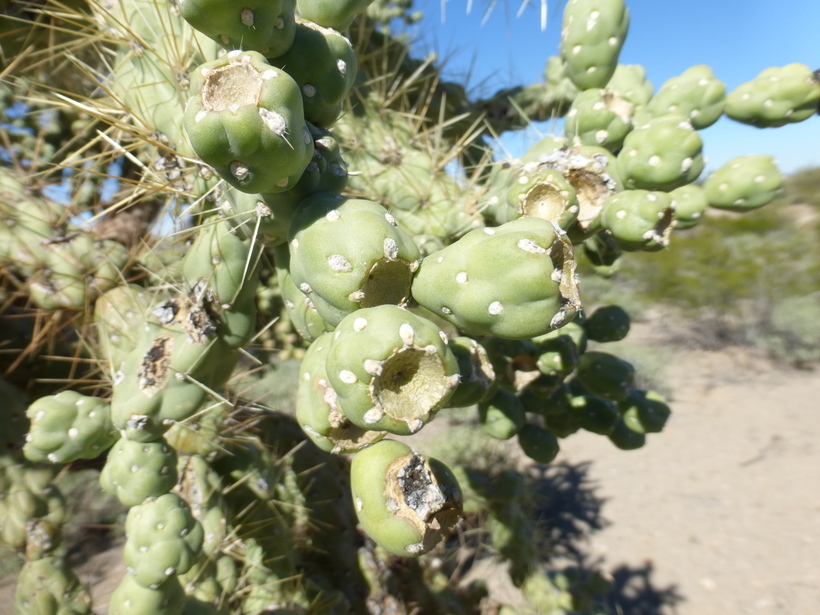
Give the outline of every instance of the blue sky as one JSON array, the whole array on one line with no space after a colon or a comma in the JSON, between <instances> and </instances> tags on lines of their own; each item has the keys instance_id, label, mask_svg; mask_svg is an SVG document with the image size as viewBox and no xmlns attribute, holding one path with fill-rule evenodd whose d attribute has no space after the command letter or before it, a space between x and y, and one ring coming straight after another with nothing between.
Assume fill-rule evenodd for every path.
<instances>
[{"instance_id":1,"label":"blue sky","mask_svg":"<svg viewBox=\"0 0 820 615\"><path fill-rule=\"evenodd\" d=\"M626 64L642 64L657 91L665 80L696 64L709 64L729 90L755 77L764 68L798 62L820 69L820 0L788 0L775 4L768 0L626 0L631 14L630 31L619 60ZM542 80L543 65L549 56L557 54L564 0L548 0L548 26L541 32L540 0L531 0L520 17L515 16L521 6L520 0L499 0L482 26L490 0L473 0L471 13L467 15L468 0L447 0L443 20L441 0L416 0L416 8L423 11L426 17L413 29L418 53L436 48L440 58L447 59L446 74L453 79L471 73L469 83L476 93L489 94L503 87ZM709 171L733 157L748 154L774 154L785 173L802 167L820 165L820 115L807 121L777 129L757 129L722 118L717 124L702 132ZM504 143L514 156L519 154L537 135L506 136Z\"/></svg>"}]
</instances>

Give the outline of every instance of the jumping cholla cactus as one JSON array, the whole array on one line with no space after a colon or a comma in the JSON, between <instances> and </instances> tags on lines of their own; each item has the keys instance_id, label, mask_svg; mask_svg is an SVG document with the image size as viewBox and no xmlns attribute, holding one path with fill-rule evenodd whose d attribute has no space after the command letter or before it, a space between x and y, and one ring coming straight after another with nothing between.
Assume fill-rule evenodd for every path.
<instances>
[{"instance_id":1,"label":"jumping cholla cactus","mask_svg":"<svg viewBox=\"0 0 820 615\"><path fill-rule=\"evenodd\" d=\"M560 54L546 60L545 81L471 101L460 85L443 81L433 62L410 59L406 44L384 26L389 19L417 20L410 2L259 0L238 4L225 0L92 0L87 4L46 3L36 25L15 5L21 28L4 28L5 99L27 92L27 105L62 115L62 132L50 125L9 135L13 165L0 167L0 249L4 366L3 447L0 453L0 538L23 558L14 604L18 614L89 613L90 595L67 567L60 537L66 508L53 476L78 462L100 469L100 486L126 506L125 576L109 600L111 614L478 612L486 590L448 584L448 566L424 553L447 554L461 517L483 513L493 550L506 560L533 613L604 612L591 593L606 590L604 580L546 576L538 566L521 474L447 465L401 442L451 407L475 407L476 425L495 439L516 439L523 455L543 465L556 458L560 440L582 429L605 436L623 450L638 448L663 427L671 411L658 393L636 389L630 363L587 344L620 341L629 331L629 316L617 305L590 310L575 266L584 257L600 275L613 276L621 252L663 250L676 231L697 225L708 207L747 212L773 201L784 180L770 156L741 156L696 185L704 166L700 131L722 115L763 128L806 120L818 111L820 81L802 64L769 69L730 94L706 65L692 67L654 93L642 67L617 64L630 19L622 0L570 0L565 7ZM244 395L251 370L275 357L270 346L281 345L301 362L294 409L266 409ZM496 160L484 137L565 113L566 137L546 137L517 159ZM72 188L67 204L42 196L19 163L31 159L85 172L88 185ZM95 195L112 159L123 157L118 194L106 206ZM60 60L87 90L35 85Z\"/></svg>"}]
</instances>

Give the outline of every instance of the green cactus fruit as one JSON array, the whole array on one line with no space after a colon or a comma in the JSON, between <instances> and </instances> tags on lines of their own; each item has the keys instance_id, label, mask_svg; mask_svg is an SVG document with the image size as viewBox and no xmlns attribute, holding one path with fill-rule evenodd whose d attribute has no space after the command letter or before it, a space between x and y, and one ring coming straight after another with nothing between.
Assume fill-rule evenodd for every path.
<instances>
[{"instance_id":1,"label":"green cactus fruit","mask_svg":"<svg viewBox=\"0 0 820 615\"><path fill-rule=\"evenodd\" d=\"M216 331L221 341L231 348L237 348L246 344L255 332L256 320L256 289L259 280L257 267L260 255L260 246L250 238L243 237L226 221L208 220L199 232L183 261L182 273L188 288L195 297L202 302L210 318L216 321Z\"/></svg>"},{"instance_id":2,"label":"green cactus fruit","mask_svg":"<svg viewBox=\"0 0 820 615\"><path fill-rule=\"evenodd\" d=\"M611 278L619 269L621 256L623 252L612 237L610 233L602 231L594 234L585 240L582 245L582 251L591 265L594 272L598 275L605 278Z\"/></svg>"},{"instance_id":3,"label":"green cactus fruit","mask_svg":"<svg viewBox=\"0 0 820 615\"><path fill-rule=\"evenodd\" d=\"M346 30L357 16L366 10L373 0L297 0L297 10L300 17L324 27L342 31Z\"/></svg>"},{"instance_id":4,"label":"green cactus fruit","mask_svg":"<svg viewBox=\"0 0 820 615\"><path fill-rule=\"evenodd\" d=\"M385 437L385 432L366 430L355 425L339 410L338 397L329 380L325 364L334 338L332 333L325 333L316 339L309 347L301 363L298 387L295 406L295 416L303 430L318 447L326 452L339 453L352 453Z\"/></svg>"},{"instance_id":5,"label":"green cactus fruit","mask_svg":"<svg viewBox=\"0 0 820 615\"><path fill-rule=\"evenodd\" d=\"M113 428L109 404L99 398L87 396L71 391L64 391L56 395L43 397L31 404L26 412L31 422L31 428L24 447L24 453L30 461L65 464L78 459L94 459L110 447L119 436Z\"/></svg>"},{"instance_id":6,"label":"green cactus fruit","mask_svg":"<svg viewBox=\"0 0 820 615\"><path fill-rule=\"evenodd\" d=\"M633 390L625 400L619 402L619 409L627 426L633 431L644 434L661 432L671 414L671 411L664 397L657 392L651 391Z\"/></svg>"},{"instance_id":7,"label":"green cactus fruit","mask_svg":"<svg viewBox=\"0 0 820 615\"><path fill-rule=\"evenodd\" d=\"M655 117L670 114L680 114L687 118L695 129L703 129L715 123L723 113L726 91L725 84L716 78L709 66L697 65L686 70L680 76L671 78L665 82L646 107Z\"/></svg>"},{"instance_id":8,"label":"green cactus fruit","mask_svg":"<svg viewBox=\"0 0 820 615\"><path fill-rule=\"evenodd\" d=\"M343 158L339 140L329 131L307 122L307 125L314 142L314 153L310 162L296 185L288 191L265 195L261 195L269 208L284 222L285 214L290 216L284 230L284 240L286 241L289 222L299 203L309 195L319 192L326 192L339 194L346 188L348 181L348 166ZM275 234L280 235L279 225Z\"/></svg>"},{"instance_id":9,"label":"green cactus fruit","mask_svg":"<svg viewBox=\"0 0 820 615\"><path fill-rule=\"evenodd\" d=\"M400 435L408 435L418 431L446 404L459 382L458 362L447 344L447 336L431 322L397 306L384 305L359 310L344 319L333 334L333 342L326 364L329 382L337 394L339 407L352 423L364 429L386 431Z\"/></svg>"},{"instance_id":10,"label":"green cactus fruit","mask_svg":"<svg viewBox=\"0 0 820 615\"><path fill-rule=\"evenodd\" d=\"M523 339L543 334L564 324L572 319L580 306L571 245L564 234L551 223L537 218L520 218L496 228L475 229L450 246L423 259L412 285L412 296L423 306L454 324L463 332L472 335L494 335L510 339ZM499 268L497 262L504 262L507 266Z\"/></svg>"},{"instance_id":11,"label":"green cactus fruit","mask_svg":"<svg viewBox=\"0 0 820 615\"><path fill-rule=\"evenodd\" d=\"M581 357L576 344L570 335L565 334L543 339L539 337L538 348L536 355L536 366L541 373L562 380L570 375L576 368Z\"/></svg>"},{"instance_id":12,"label":"green cactus fruit","mask_svg":"<svg viewBox=\"0 0 820 615\"><path fill-rule=\"evenodd\" d=\"M53 485L55 472L49 467L34 468L29 465L11 465L5 467L0 477L0 543L24 553L29 560L38 559L52 553L59 546L63 525L66 520L66 510L65 501L59 489Z\"/></svg>"},{"instance_id":13,"label":"green cactus fruit","mask_svg":"<svg viewBox=\"0 0 820 615\"><path fill-rule=\"evenodd\" d=\"M687 118L678 114L669 114L652 119L636 128L627 135L622 149L617 156L618 170L626 188L631 189L658 190L668 191L695 181L703 170L704 162L702 153L703 141Z\"/></svg>"},{"instance_id":14,"label":"green cactus fruit","mask_svg":"<svg viewBox=\"0 0 820 615\"><path fill-rule=\"evenodd\" d=\"M444 464L432 458L426 459L401 442L384 440L359 452L354 456L350 472L353 501L360 523L369 536L386 550L398 556L411 557L420 555L430 550L453 530L460 517L462 509L462 494L455 476Z\"/></svg>"},{"instance_id":15,"label":"green cactus fruit","mask_svg":"<svg viewBox=\"0 0 820 615\"><path fill-rule=\"evenodd\" d=\"M646 438L645 434L637 432L630 428L624 420L623 417L619 417L612 430L607 435L611 442L618 448L622 450L635 450L644 446L646 442Z\"/></svg>"},{"instance_id":16,"label":"green cactus fruit","mask_svg":"<svg viewBox=\"0 0 820 615\"><path fill-rule=\"evenodd\" d=\"M148 588L143 586L130 574L126 574L110 597L108 615L180 615L186 601L186 595L178 578L173 576L155 588Z\"/></svg>"},{"instance_id":17,"label":"green cactus fruit","mask_svg":"<svg viewBox=\"0 0 820 615\"><path fill-rule=\"evenodd\" d=\"M128 259L128 250L124 245L112 240L95 241L90 235L82 234L69 241L55 242L49 243L37 270L28 279L27 289L32 301L39 307L46 310L65 309L82 309L91 304L97 297L121 282L123 270Z\"/></svg>"},{"instance_id":18,"label":"green cactus fruit","mask_svg":"<svg viewBox=\"0 0 820 615\"><path fill-rule=\"evenodd\" d=\"M619 401L625 399L631 390L634 377L634 367L629 363L611 354L598 351L588 351L582 355L580 363L576 373L579 380L591 393L612 401Z\"/></svg>"},{"instance_id":19,"label":"green cactus fruit","mask_svg":"<svg viewBox=\"0 0 820 615\"><path fill-rule=\"evenodd\" d=\"M568 228L578 218L579 206L576 191L560 172L554 169L538 169L534 162L523 167L508 189L506 201L508 206L505 214L495 217L501 224L522 217L539 218L553 223L562 229Z\"/></svg>"},{"instance_id":20,"label":"green cactus fruit","mask_svg":"<svg viewBox=\"0 0 820 615\"><path fill-rule=\"evenodd\" d=\"M272 66L259 53L234 50L219 59L201 65L192 72L190 90L195 93L189 100L185 111L184 124L193 148L202 160L213 167L220 176L237 189L249 193L281 192L292 188L302 176L313 155L313 140L305 123L300 88L288 74Z\"/></svg>"},{"instance_id":21,"label":"green cactus fruit","mask_svg":"<svg viewBox=\"0 0 820 615\"><path fill-rule=\"evenodd\" d=\"M740 156L729 161L708 177L703 186L704 193L709 206L720 209L743 212L761 207L773 201L780 193L784 184L784 180L773 157L765 155Z\"/></svg>"},{"instance_id":22,"label":"green cactus fruit","mask_svg":"<svg viewBox=\"0 0 820 615\"><path fill-rule=\"evenodd\" d=\"M579 147L564 147L552 150L539 156L538 161L540 167L558 170L566 178L576 191L579 206L578 219L568 230L571 239L575 242L582 240L598 230L600 210L607 199L614 193L623 188L617 172L615 157L606 149L593 146L581 146Z\"/></svg>"},{"instance_id":23,"label":"green cactus fruit","mask_svg":"<svg viewBox=\"0 0 820 615\"><path fill-rule=\"evenodd\" d=\"M576 412L571 403L573 398L566 385L560 384L547 396L534 394L530 389L525 390L520 397L526 412L543 417L546 428L559 438L566 438L581 429L582 413Z\"/></svg>"},{"instance_id":24,"label":"green cactus fruit","mask_svg":"<svg viewBox=\"0 0 820 615\"><path fill-rule=\"evenodd\" d=\"M597 396L590 395L574 396L570 402L574 413L578 418L581 428L596 434L607 435L613 430L620 417L618 408L614 403Z\"/></svg>"},{"instance_id":25,"label":"green cactus fruit","mask_svg":"<svg viewBox=\"0 0 820 615\"><path fill-rule=\"evenodd\" d=\"M581 322L589 338L595 342L604 343L621 341L628 335L630 328L630 317L624 309L617 305L610 305L597 308L592 314Z\"/></svg>"},{"instance_id":26,"label":"green cactus fruit","mask_svg":"<svg viewBox=\"0 0 820 615\"><path fill-rule=\"evenodd\" d=\"M531 459L537 463L544 464L549 464L554 460L559 451L559 444L555 435L549 430L534 424L528 423L521 428L518 433L518 442L523 452Z\"/></svg>"},{"instance_id":27,"label":"green cactus fruit","mask_svg":"<svg viewBox=\"0 0 820 615\"><path fill-rule=\"evenodd\" d=\"M319 314L334 327L346 316L358 309L385 304L406 305L409 299L411 281L420 261L420 252L410 236L396 226L394 218L377 203L359 199L347 199L338 195L320 193L305 199L294 217L290 231L290 270L294 283L310 298Z\"/></svg>"},{"instance_id":28,"label":"green cactus fruit","mask_svg":"<svg viewBox=\"0 0 820 615\"><path fill-rule=\"evenodd\" d=\"M86 615L91 613L91 595L87 588L81 584L68 567L63 557L57 556L49 556L38 559L26 561L19 573L13 599L15 612L20 615Z\"/></svg>"},{"instance_id":29,"label":"green cactus fruit","mask_svg":"<svg viewBox=\"0 0 820 615\"><path fill-rule=\"evenodd\" d=\"M632 129L633 104L613 91L597 88L584 90L573 102L565 118L565 127L566 135L570 143L576 146L585 145L598 146L614 152L620 149L626 136Z\"/></svg>"},{"instance_id":30,"label":"green cactus fruit","mask_svg":"<svg viewBox=\"0 0 820 615\"><path fill-rule=\"evenodd\" d=\"M111 373L116 372L125 357L137 344L139 326L145 321L152 302L150 293L140 286L134 285L114 287L98 298L94 305L94 320L97 330L101 356L107 363Z\"/></svg>"},{"instance_id":31,"label":"green cactus fruit","mask_svg":"<svg viewBox=\"0 0 820 615\"><path fill-rule=\"evenodd\" d=\"M703 187L695 184L683 186L669 192L675 204L675 230L683 230L691 228L697 225L700 221L709 204L706 197Z\"/></svg>"},{"instance_id":32,"label":"green cactus fruit","mask_svg":"<svg viewBox=\"0 0 820 615\"><path fill-rule=\"evenodd\" d=\"M614 92L620 97L632 103L636 107L645 107L651 99L654 93L654 86L646 79L646 71L644 67L640 65L628 65L618 64L612 77L606 86L607 90Z\"/></svg>"},{"instance_id":33,"label":"green cactus fruit","mask_svg":"<svg viewBox=\"0 0 820 615\"><path fill-rule=\"evenodd\" d=\"M526 423L525 409L518 396L503 389L498 389L493 397L480 403L478 407L479 413L479 420L485 432L492 437L501 440L506 440L515 436Z\"/></svg>"},{"instance_id":34,"label":"green cactus fruit","mask_svg":"<svg viewBox=\"0 0 820 615\"><path fill-rule=\"evenodd\" d=\"M459 383L448 403L449 407L464 407L476 404L486 397L494 383L496 376L492 365L485 349L474 339L462 336L449 339L448 344L458 363L460 375Z\"/></svg>"},{"instance_id":35,"label":"green cactus fruit","mask_svg":"<svg viewBox=\"0 0 820 615\"><path fill-rule=\"evenodd\" d=\"M616 70L619 55L627 34L629 23L629 13L622 0L569 0L564 10L561 35L560 54L565 63L567 75L580 90L605 87Z\"/></svg>"},{"instance_id":36,"label":"green cactus fruit","mask_svg":"<svg viewBox=\"0 0 820 615\"><path fill-rule=\"evenodd\" d=\"M806 64L794 63L781 67L773 67L765 69L753 80L740 85L726 96L725 114L733 120L761 128L776 127L805 120L817 113L820 100L820 80Z\"/></svg>"},{"instance_id":37,"label":"green cactus fruit","mask_svg":"<svg viewBox=\"0 0 820 615\"><path fill-rule=\"evenodd\" d=\"M126 506L136 506L151 497L158 497L170 491L177 484L177 453L163 440L152 442L138 442L122 438L111 448L99 479L101 487L107 492L115 496Z\"/></svg>"},{"instance_id":38,"label":"green cactus fruit","mask_svg":"<svg viewBox=\"0 0 820 615\"><path fill-rule=\"evenodd\" d=\"M240 49L257 52L269 58L274 58L282 55L293 45L295 33L295 0L255 0L245 1L240 5L222 0L184 0L178 4L180 14L193 27L228 49Z\"/></svg>"},{"instance_id":39,"label":"green cactus fruit","mask_svg":"<svg viewBox=\"0 0 820 615\"><path fill-rule=\"evenodd\" d=\"M668 246L671 233L675 224L675 212L673 199L668 193L635 189L623 191L612 196L603 207L601 214L601 226L610 233L618 247L625 251L658 251Z\"/></svg>"},{"instance_id":40,"label":"green cactus fruit","mask_svg":"<svg viewBox=\"0 0 820 615\"><path fill-rule=\"evenodd\" d=\"M543 157L548 157L558 150L569 147L567 138L550 135L541 139L528 148L520 160L504 161L510 164L508 168L511 173L517 174L520 168L529 163L540 163Z\"/></svg>"},{"instance_id":41,"label":"green cactus fruit","mask_svg":"<svg viewBox=\"0 0 820 615\"><path fill-rule=\"evenodd\" d=\"M309 21L299 21L296 26L295 40L287 52L273 60L272 64L287 72L298 84L302 92L305 117L309 122L318 126L327 127L334 123L342 113L343 103L355 81L358 68L356 56L348 39L334 30L326 28Z\"/></svg>"},{"instance_id":42,"label":"green cactus fruit","mask_svg":"<svg viewBox=\"0 0 820 615\"><path fill-rule=\"evenodd\" d=\"M170 578L188 571L195 562L201 550L204 536L202 527L193 516L187 503L174 493L167 493L130 509L125 522L126 541L123 556L127 570L141 586L153 589L158 588Z\"/></svg>"},{"instance_id":43,"label":"green cactus fruit","mask_svg":"<svg viewBox=\"0 0 820 615\"><path fill-rule=\"evenodd\" d=\"M287 245L274 247L274 257L279 287L285 309L298 334L304 339L309 342L313 341L325 332L334 330L332 326L325 321L316 309L314 304L310 297L302 292L296 285L289 271L290 253Z\"/></svg>"}]
</instances>

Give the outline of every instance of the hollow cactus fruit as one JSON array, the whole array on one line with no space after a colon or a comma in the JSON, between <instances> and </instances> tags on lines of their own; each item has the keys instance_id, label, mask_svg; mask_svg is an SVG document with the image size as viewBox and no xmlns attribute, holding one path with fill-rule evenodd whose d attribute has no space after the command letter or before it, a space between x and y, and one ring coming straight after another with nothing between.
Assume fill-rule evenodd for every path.
<instances>
[{"instance_id":1,"label":"hollow cactus fruit","mask_svg":"<svg viewBox=\"0 0 820 615\"><path fill-rule=\"evenodd\" d=\"M315 444L324 451L338 453L346 453L353 452L377 441L385 436L385 432L367 430L354 425L340 410L338 396L329 381L326 366L326 361L331 349L333 334L329 332L320 336L311 344L302 360L296 402L296 418L302 428Z\"/></svg>"},{"instance_id":2,"label":"hollow cactus fruit","mask_svg":"<svg viewBox=\"0 0 820 615\"><path fill-rule=\"evenodd\" d=\"M820 81L815 73L805 64L794 63L781 67L773 67L765 69L753 80L740 85L727 95L725 110L727 116L737 121L761 128L776 127L803 121L817 113L820 100Z\"/></svg>"},{"instance_id":3,"label":"hollow cactus fruit","mask_svg":"<svg viewBox=\"0 0 820 615\"><path fill-rule=\"evenodd\" d=\"M580 304L575 278L575 263L570 244L561 230L549 222L538 219L521 218L496 228L476 229L442 250L424 258L413 282L412 295L421 305L454 324L464 332L476 335L492 335L512 339L523 339L543 334L566 323L573 318ZM500 257L510 264L510 269L499 269L496 265Z\"/></svg>"},{"instance_id":4,"label":"hollow cactus fruit","mask_svg":"<svg viewBox=\"0 0 820 615\"><path fill-rule=\"evenodd\" d=\"M186 105L184 124L194 150L203 161L213 167L221 177L243 192L256 193L285 191L298 182L311 159L313 152L313 140L306 126L301 92L298 85L287 73L269 64L261 54L251 51L234 50L219 59L202 65L192 72L190 89L193 94Z\"/></svg>"},{"instance_id":5,"label":"hollow cactus fruit","mask_svg":"<svg viewBox=\"0 0 820 615\"><path fill-rule=\"evenodd\" d=\"M435 459L422 457L405 444L391 440L384 440L361 451L354 456L351 468L351 492L359 521L371 537L386 550L400 556L418 556L430 550L456 526L462 509L462 494L456 478L446 466Z\"/></svg>"},{"instance_id":6,"label":"hollow cactus fruit","mask_svg":"<svg viewBox=\"0 0 820 615\"><path fill-rule=\"evenodd\" d=\"M419 431L447 402L459 382L459 368L455 357L448 346L446 337L434 323L396 306L385 305L358 310L344 319L333 333L333 342L325 363L329 381L336 392L340 410L352 423L366 430L385 431L400 435L407 435Z\"/></svg>"},{"instance_id":7,"label":"hollow cactus fruit","mask_svg":"<svg viewBox=\"0 0 820 615\"><path fill-rule=\"evenodd\" d=\"M561 56L565 63L567 76L581 90L605 87L616 69L620 52L626 37L629 25L629 13L622 0L570 0L564 10L560 48Z\"/></svg>"},{"instance_id":8,"label":"hollow cactus fruit","mask_svg":"<svg viewBox=\"0 0 820 615\"><path fill-rule=\"evenodd\" d=\"M783 187L784 179L773 157L765 155L753 155L734 158L709 176L703 186L704 194L710 207L732 211L746 211L759 208L769 203L777 197Z\"/></svg>"}]
</instances>

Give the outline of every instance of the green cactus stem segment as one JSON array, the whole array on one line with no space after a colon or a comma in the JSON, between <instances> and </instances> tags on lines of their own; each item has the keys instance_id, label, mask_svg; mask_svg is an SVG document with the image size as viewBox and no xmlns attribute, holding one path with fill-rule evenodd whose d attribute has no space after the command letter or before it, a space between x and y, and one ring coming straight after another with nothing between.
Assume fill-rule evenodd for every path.
<instances>
[{"instance_id":1,"label":"green cactus stem segment","mask_svg":"<svg viewBox=\"0 0 820 615\"><path fill-rule=\"evenodd\" d=\"M387 415L410 424L427 416L441 405L442 400L451 392L452 387L449 383L442 361L437 352L429 352L425 349L412 346L406 346L396 351L376 368L378 372L370 383L371 396L375 403Z\"/></svg>"}]
</instances>

